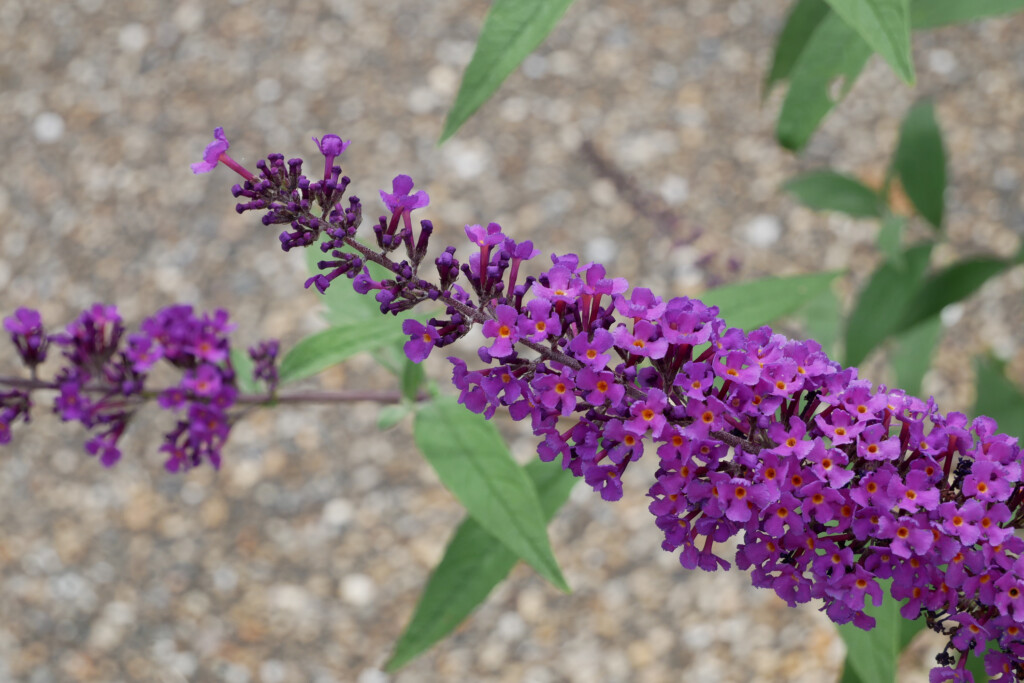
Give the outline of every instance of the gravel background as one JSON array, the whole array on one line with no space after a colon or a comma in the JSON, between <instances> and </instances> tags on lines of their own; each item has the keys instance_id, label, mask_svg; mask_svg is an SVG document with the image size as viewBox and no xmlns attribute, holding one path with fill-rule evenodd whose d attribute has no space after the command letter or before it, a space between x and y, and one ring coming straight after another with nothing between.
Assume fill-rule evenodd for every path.
<instances>
[{"instance_id":1,"label":"gravel background","mask_svg":"<svg viewBox=\"0 0 1024 683\"><path fill-rule=\"evenodd\" d=\"M189 171L217 124L226 127L237 159L250 165L270 151L316 156L309 137L332 131L355 141L343 158L356 192L369 201L397 173L408 173L431 195L438 242L463 244L462 225L495 220L547 251L575 251L665 295L696 294L716 282L851 267L839 290L852 293L876 260L874 224L801 210L778 189L793 173L827 164L878 183L893 148L901 117L917 97L933 96L950 152L949 246L936 254L936 264L978 252L1013 253L1024 230L1024 41L1024 15L915 35L919 85L907 89L877 58L799 159L779 148L771 137L780 94L761 104L761 82L788 3L778 1L579 0L544 45L456 137L439 149L435 142L487 8L484 2L381 3L349 0L309 3L9 0L0 4L0 140L7 160L0 170L0 310L37 306L51 324L64 323L94 301L114 302L131 324L175 300L231 309L241 345L272 335L291 343L320 326L314 296L302 290L302 258L277 251L276 233L234 212L228 171L195 178ZM260 412L235 429L221 472L164 473L156 449L157 418L143 417L124 440L125 461L107 472L80 450L81 434L42 411L0 454L0 681L359 681L834 681L844 652L827 621L811 607L790 611L771 593L749 589L745 575L688 573L659 548L660 536L646 510L644 470L634 472L624 500L612 506L580 488L552 526L552 541L575 593L562 596L521 565L456 635L394 677L379 672L461 513L413 448L408 423L380 436L374 405ZM951 327L925 385L949 409L968 409L972 400L970 355L992 348L1022 377L1022 272L1017 268L947 315ZM389 387L389 378L361 359L323 378L328 388ZM645 191L644 207L603 175L586 142ZM930 656L925 645L907 658L905 681L922 681ZM504 424L518 458L530 458L534 440ZM4 351L0 371L13 372L12 354Z\"/></svg>"}]
</instances>

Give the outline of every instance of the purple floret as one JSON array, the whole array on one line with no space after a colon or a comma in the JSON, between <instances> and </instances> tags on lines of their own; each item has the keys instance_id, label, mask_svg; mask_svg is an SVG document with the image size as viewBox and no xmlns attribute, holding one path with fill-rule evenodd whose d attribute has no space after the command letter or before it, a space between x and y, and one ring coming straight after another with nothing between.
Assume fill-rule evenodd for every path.
<instances>
[{"instance_id":1,"label":"purple floret","mask_svg":"<svg viewBox=\"0 0 1024 683\"><path fill-rule=\"evenodd\" d=\"M225 135L223 127L217 127L214 131L214 138L205 148L202 161L191 164L191 168L194 174L206 173L212 171L217 165L221 157L229 148L230 144Z\"/></svg>"}]
</instances>

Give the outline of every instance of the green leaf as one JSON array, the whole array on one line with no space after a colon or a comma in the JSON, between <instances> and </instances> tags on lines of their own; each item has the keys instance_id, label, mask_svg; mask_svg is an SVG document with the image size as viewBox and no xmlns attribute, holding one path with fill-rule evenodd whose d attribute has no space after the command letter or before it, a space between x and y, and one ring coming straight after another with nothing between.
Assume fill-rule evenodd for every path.
<instances>
[{"instance_id":1,"label":"green leaf","mask_svg":"<svg viewBox=\"0 0 1024 683\"><path fill-rule=\"evenodd\" d=\"M909 0L826 0L835 12L850 26L877 52L887 61L897 74L909 85L913 85L915 80L911 48Z\"/></svg>"},{"instance_id":2,"label":"green leaf","mask_svg":"<svg viewBox=\"0 0 1024 683\"><path fill-rule=\"evenodd\" d=\"M377 425L379 430L385 431L393 427L413 410L409 403L403 402L395 404L391 404L383 406L378 413L378 418Z\"/></svg>"},{"instance_id":3,"label":"green leaf","mask_svg":"<svg viewBox=\"0 0 1024 683\"><path fill-rule=\"evenodd\" d=\"M1015 12L1024 9L1024 0L914 0L911 4L911 21L913 29L925 29L966 22L982 18Z\"/></svg>"},{"instance_id":4,"label":"green leaf","mask_svg":"<svg viewBox=\"0 0 1024 683\"><path fill-rule=\"evenodd\" d=\"M399 640L385 668L390 672L397 670L452 632L487 596L495 586L505 578L518 560L517 556L493 536L489 534L471 517L466 517L449 543L443 558L430 577L411 620ZM544 463L534 460L524 468L536 487L545 520L549 522L565 502L576 479L554 463Z\"/></svg>"},{"instance_id":5,"label":"green leaf","mask_svg":"<svg viewBox=\"0 0 1024 683\"><path fill-rule=\"evenodd\" d=\"M444 129L439 142L445 142L489 98L494 94L505 79L547 36L574 0L495 0L484 22L473 57L466 69L455 101L446 118Z\"/></svg>"},{"instance_id":6,"label":"green leaf","mask_svg":"<svg viewBox=\"0 0 1024 683\"><path fill-rule=\"evenodd\" d=\"M486 530L496 537L559 589L568 592L568 587L551 550L537 493L528 476L513 461L497 429L480 415L473 414L450 397L441 397L417 411L414 426L416 444L438 474L442 482L467 509L468 513Z\"/></svg>"},{"instance_id":7,"label":"green leaf","mask_svg":"<svg viewBox=\"0 0 1024 683\"><path fill-rule=\"evenodd\" d=\"M719 307L721 316L728 325L746 330L755 329L796 311L805 305L837 276L838 272L820 273L780 278L771 277L713 289L706 292L700 297L708 306L715 305Z\"/></svg>"},{"instance_id":8,"label":"green leaf","mask_svg":"<svg viewBox=\"0 0 1024 683\"><path fill-rule=\"evenodd\" d=\"M888 261L901 268L903 264L902 238L906 225L906 220L897 215L889 214L884 219L878 234L878 247L881 252L886 255Z\"/></svg>"},{"instance_id":9,"label":"green leaf","mask_svg":"<svg viewBox=\"0 0 1024 683\"><path fill-rule=\"evenodd\" d=\"M897 331L903 319L905 309L919 285L927 266L933 244L929 243L910 248L904 252L902 267L890 261L883 264L875 271L859 296L856 305L847 319L845 342L846 365L857 365L873 350L889 336Z\"/></svg>"},{"instance_id":10,"label":"green leaf","mask_svg":"<svg viewBox=\"0 0 1024 683\"><path fill-rule=\"evenodd\" d=\"M878 194L851 177L828 170L807 173L791 179L784 184L784 189L793 194L801 204L816 210L838 211L857 218L871 217L880 218L883 212L883 203Z\"/></svg>"},{"instance_id":11,"label":"green leaf","mask_svg":"<svg viewBox=\"0 0 1024 683\"><path fill-rule=\"evenodd\" d=\"M830 357L837 357L836 350L841 321L841 309L837 297L830 287L823 287L817 296L813 296L808 304L802 309L801 313L804 319L804 325L808 337L818 342Z\"/></svg>"},{"instance_id":12,"label":"green leaf","mask_svg":"<svg viewBox=\"0 0 1024 683\"><path fill-rule=\"evenodd\" d=\"M425 378L425 372L422 364L413 362L406 357L402 368L401 383L401 388L403 397L410 401L415 402L421 386Z\"/></svg>"},{"instance_id":13,"label":"green leaf","mask_svg":"<svg viewBox=\"0 0 1024 683\"><path fill-rule=\"evenodd\" d=\"M813 32L829 13L830 9L824 0L798 0L793 7L777 40L771 68L768 72L764 86L764 95L767 96L774 84L788 77L798 58L806 46Z\"/></svg>"},{"instance_id":14,"label":"green leaf","mask_svg":"<svg viewBox=\"0 0 1024 683\"><path fill-rule=\"evenodd\" d=\"M317 295L318 301L326 306L325 317L331 326L346 325L362 320L381 319L379 305L371 294L363 295L356 292L353 288L350 280L345 275L334 280L323 295L311 287L312 292ZM322 252L317 244L306 248L305 253L308 271L312 276L321 273L317 265L320 261L331 260L330 255ZM370 262L368 266L372 277L378 281L387 278L387 271L377 264ZM401 320L396 317L392 324L401 327Z\"/></svg>"},{"instance_id":15,"label":"green leaf","mask_svg":"<svg viewBox=\"0 0 1024 683\"><path fill-rule=\"evenodd\" d=\"M896 338L897 346L890 360L896 373L898 386L911 395L919 395L923 378L930 366L933 353L942 333L941 319L937 315L905 331Z\"/></svg>"},{"instance_id":16,"label":"green leaf","mask_svg":"<svg viewBox=\"0 0 1024 683\"><path fill-rule=\"evenodd\" d=\"M847 94L872 53L871 47L835 13L830 13L817 27L791 70L789 89L784 100L775 133L781 145L792 150L802 149L827 113Z\"/></svg>"},{"instance_id":17,"label":"green leaf","mask_svg":"<svg viewBox=\"0 0 1024 683\"><path fill-rule=\"evenodd\" d=\"M316 374L358 353L371 351L385 344L395 342L407 336L403 334L400 327L395 328L393 319L378 314L378 319L329 328L301 340L282 360L279 373L281 383L307 378Z\"/></svg>"},{"instance_id":18,"label":"green leaf","mask_svg":"<svg viewBox=\"0 0 1024 683\"><path fill-rule=\"evenodd\" d=\"M993 418L999 423L1000 431L1024 439L1024 396L1019 388L1004 375L1004 364L991 357L977 357L975 361L977 398L974 409L975 415L986 415Z\"/></svg>"},{"instance_id":19,"label":"green leaf","mask_svg":"<svg viewBox=\"0 0 1024 683\"><path fill-rule=\"evenodd\" d=\"M895 683L899 656L916 634L925 628L925 620L920 618L913 621L905 619L899 613L901 603L892 598L888 589L890 582L882 582L885 595L882 605L876 608L868 601L864 612L876 619L876 627L870 631L865 631L849 623L838 626L838 630L847 647L842 683Z\"/></svg>"},{"instance_id":20,"label":"green leaf","mask_svg":"<svg viewBox=\"0 0 1024 683\"><path fill-rule=\"evenodd\" d=\"M922 102L910 109L902 124L899 144L893 162L905 191L920 214L936 228L940 230L944 211L944 194L946 186L946 162L940 130L935 119L932 105L928 102Z\"/></svg>"},{"instance_id":21,"label":"green leaf","mask_svg":"<svg viewBox=\"0 0 1024 683\"><path fill-rule=\"evenodd\" d=\"M930 276L922 282L907 305L903 316L895 331L904 331L937 314L946 306L966 298L979 288L989 279L1020 263L1020 257L1008 260L991 257L979 257L958 262Z\"/></svg>"},{"instance_id":22,"label":"green leaf","mask_svg":"<svg viewBox=\"0 0 1024 683\"><path fill-rule=\"evenodd\" d=\"M254 363L246 350L238 348L231 348L230 355L231 364L235 372L235 379L237 388L241 393L248 394L266 393L253 378Z\"/></svg>"}]
</instances>

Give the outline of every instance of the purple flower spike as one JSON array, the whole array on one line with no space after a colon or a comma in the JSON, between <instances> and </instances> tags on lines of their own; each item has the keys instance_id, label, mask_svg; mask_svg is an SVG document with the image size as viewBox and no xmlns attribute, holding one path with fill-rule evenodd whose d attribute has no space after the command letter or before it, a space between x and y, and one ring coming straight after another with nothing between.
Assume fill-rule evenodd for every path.
<instances>
[{"instance_id":1,"label":"purple flower spike","mask_svg":"<svg viewBox=\"0 0 1024 683\"><path fill-rule=\"evenodd\" d=\"M391 193L380 193L392 216L373 227L377 247L355 240L362 209L354 199L346 212L335 197L345 183L318 183L300 174L301 164L273 154L260 168L263 178L234 192L251 200L238 210L265 210L264 224L291 224L281 243L287 248L310 245L327 232L321 248L335 259L318 264L324 277L310 281L322 289L344 271L358 293L374 293L382 312L401 313L426 300L445 305L444 318L405 323L407 355L415 361L483 326L484 341L476 352L486 367L471 369L465 361L450 357L460 404L488 419L501 411L531 424L542 461L555 461L610 500L620 499L627 468L647 450L658 458L649 507L668 551L678 551L682 567L710 571L730 568L722 549L737 536L736 563L757 587L774 589L790 606L820 598L828 618L870 630L876 623L863 609L882 603L883 581L907 618L924 614L951 640L932 673L931 682L972 680L964 665L967 652L986 656L986 670L998 681L1024 680L1024 539L1015 533L1024 528L1024 455L1016 439L999 432L994 420L940 412L934 403L858 379L857 371L830 360L818 342L790 340L766 327L751 331L728 327L717 308L683 296L664 301L648 289L630 290L625 279L608 277L602 264L582 264L577 254L552 255L550 268L519 283L519 265L537 254L531 243L506 238L497 224L467 226L475 250L461 264L450 245L435 261L440 285L421 279L429 225L416 240L408 213L429 203L407 175L396 176ZM168 468L188 467L207 457L216 465L228 425L222 403L234 395L229 375L207 403L195 400L202 379L213 392L217 377L194 374L194 385L175 400L190 416L167 440ZM96 376L62 376L60 414L103 430L108 417L97 395L84 389ZM137 346L139 366L182 354L181 341L160 339ZM96 322L81 335L83 357L113 344L84 344L110 325ZM378 282L363 268L368 258L391 271ZM326 137L317 143L325 157L343 143ZM226 160L222 150L211 149L209 163ZM388 256L404 244L407 260ZM346 249L355 262L342 262ZM326 216L313 207L330 207Z\"/></svg>"}]
</instances>

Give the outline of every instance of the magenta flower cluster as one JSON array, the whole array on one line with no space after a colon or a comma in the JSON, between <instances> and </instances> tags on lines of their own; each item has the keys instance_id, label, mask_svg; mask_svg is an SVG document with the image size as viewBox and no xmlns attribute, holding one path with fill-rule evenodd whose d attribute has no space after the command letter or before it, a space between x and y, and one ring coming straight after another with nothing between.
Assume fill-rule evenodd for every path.
<instances>
[{"instance_id":1,"label":"magenta flower cluster","mask_svg":"<svg viewBox=\"0 0 1024 683\"><path fill-rule=\"evenodd\" d=\"M995 681L1013 681L1024 672L1024 541L1014 534L1024 519L1021 452L1016 439L998 433L994 420L940 412L932 402L858 380L857 371L830 360L815 341L792 341L766 327L750 332L728 327L715 308L685 297L662 299L571 255L555 256L540 274L521 278L520 265L539 254L530 242L515 243L497 224L466 226L466 234L475 249L461 265L450 245L435 260L438 285L418 276L433 227L425 220L416 234L409 213L429 203L407 175L395 178L391 193L380 192L388 212L374 227L376 249L355 239L361 216L359 200L340 201L348 182L329 158L323 181L301 176L302 161L271 155L233 194L252 200L237 210L264 210L264 223L289 223L281 239L284 249L317 243L333 256L307 284L324 291L343 273L359 293L374 293L382 312L399 313L429 299L446 307L445 315L428 321L405 320L407 357L419 362L480 324L486 342L477 350L483 368L452 357L454 383L466 408L489 417L501 410L532 425L543 461L557 460L610 501L620 498L626 467L652 450L660 465L648 496L666 550L679 552L682 566L712 571L731 567L721 554L724 542L737 537L736 565L750 571L755 585L772 589L791 605L819 598L831 620L870 629L874 624L864 607L882 603L884 582L906 618L925 616L930 627L950 637L930 681L970 681L965 654L985 654L986 668ZM389 278L375 281L366 266L371 260L387 269ZM404 260L391 255L404 245Z\"/></svg>"},{"instance_id":2,"label":"magenta flower cluster","mask_svg":"<svg viewBox=\"0 0 1024 683\"><path fill-rule=\"evenodd\" d=\"M199 315L189 305L168 306L143 322L138 333L126 336L122 320L115 307L96 304L67 326L65 332L46 335L38 312L22 308L3 322L24 363L32 370L33 379L18 381L7 378L4 383L21 385L12 391L0 394L0 443L10 440L10 426L18 419L29 420L30 390L48 389L57 391L53 410L65 421L79 422L91 433L84 448L109 468L122 457L118 443L138 408L151 399L177 416L174 428L165 435L160 450L168 456L165 465L169 471L191 468L206 461L219 468L222 447L233 424L230 410L238 395L227 336L233 327L225 311ZM255 379L276 385L277 342L266 342L249 351L255 362ZM181 375L177 385L149 391L145 384L152 369L160 363L172 365ZM64 361L50 382L37 379L37 366L45 361L48 346L60 348Z\"/></svg>"}]
</instances>

